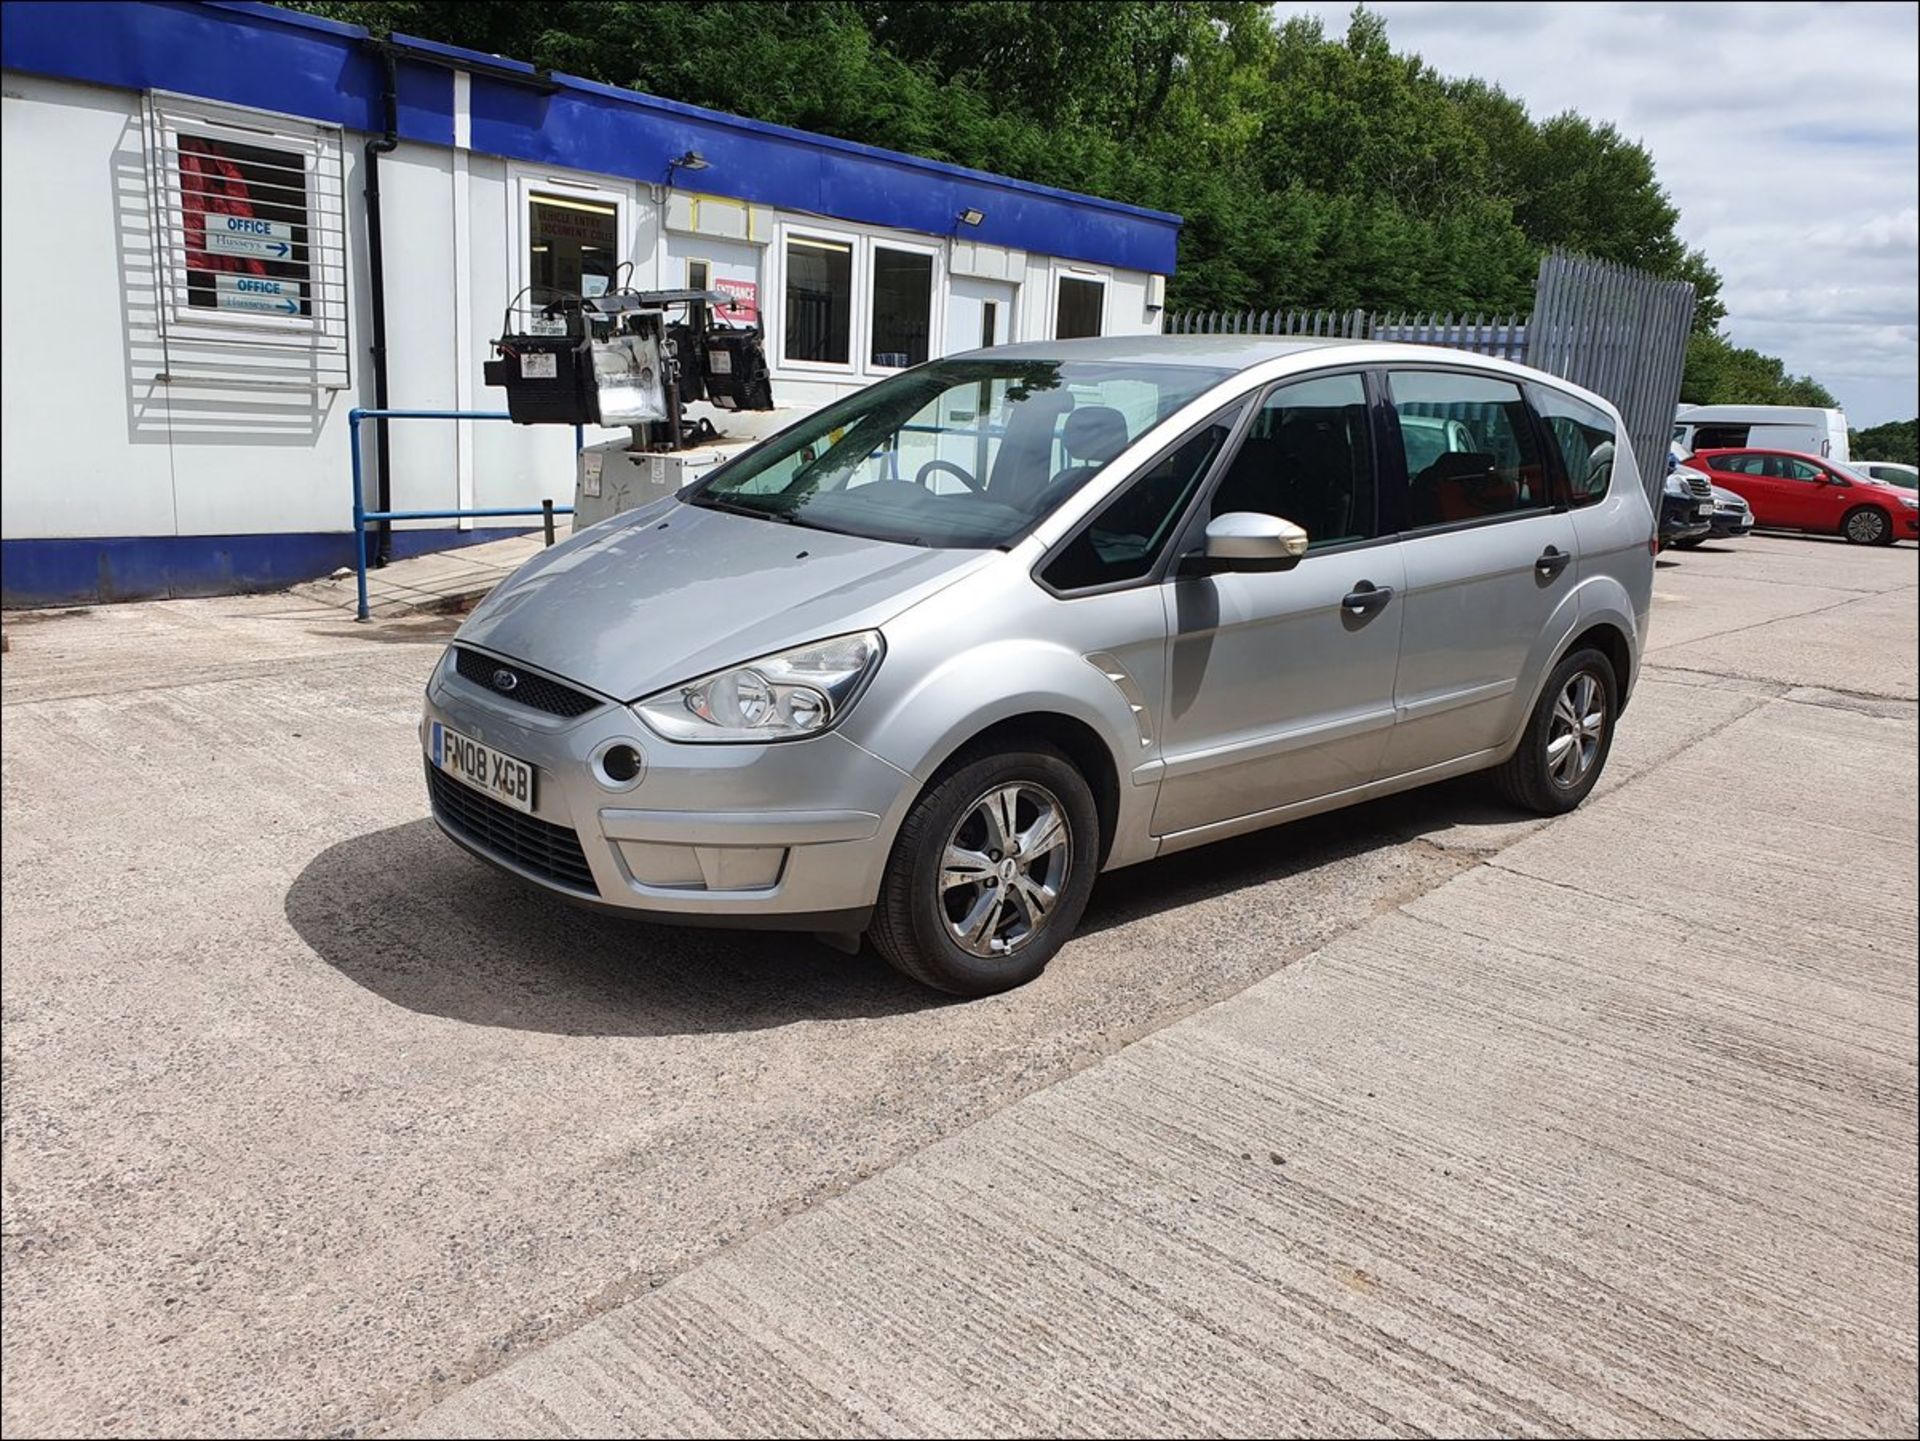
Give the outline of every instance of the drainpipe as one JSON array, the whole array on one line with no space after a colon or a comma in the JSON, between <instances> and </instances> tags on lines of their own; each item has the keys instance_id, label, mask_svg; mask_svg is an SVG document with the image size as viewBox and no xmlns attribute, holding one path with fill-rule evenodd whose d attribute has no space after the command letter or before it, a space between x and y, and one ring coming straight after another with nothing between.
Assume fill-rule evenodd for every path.
<instances>
[{"instance_id":1,"label":"drainpipe","mask_svg":"<svg viewBox=\"0 0 1920 1441\"><path fill-rule=\"evenodd\" d=\"M371 303L371 348L374 378L374 409L385 411L389 406L388 367L382 231L380 200L381 157L397 148L397 69L393 49L382 43L378 47L383 69L382 103L384 132L366 142L364 197L368 238ZM385 416L375 419L379 510L392 510L389 428ZM391 521L381 519L374 565L385 566L391 558Z\"/></svg>"}]
</instances>

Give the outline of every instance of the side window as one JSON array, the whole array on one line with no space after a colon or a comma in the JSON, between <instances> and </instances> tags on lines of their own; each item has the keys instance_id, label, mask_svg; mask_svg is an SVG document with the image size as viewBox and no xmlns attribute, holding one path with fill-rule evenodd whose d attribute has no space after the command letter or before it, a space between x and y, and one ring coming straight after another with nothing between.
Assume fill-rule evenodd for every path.
<instances>
[{"instance_id":1,"label":"side window","mask_svg":"<svg viewBox=\"0 0 1920 1441\"><path fill-rule=\"evenodd\" d=\"M1750 427L1742 425L1700 425L1695 429L1692 443L1695 450L1742 447L1748 444Z\"/></svg>"},{"instance_id":2,"label":"side window","mask_svg":"<svg viewBox=\"0 0 1920 1441\"><path fill-rule=\"evenodd\" d=\"M1101 281L1064 276L1059 280L1056 309L1055 337L1061 339L1096 337L1102 333L1102 319L1105 300L1105 284Z\"/></svg>"},{"instance_id":3,"label":"side window","mask_svg":"<svg viewBox=\"0 0 1920 1441\"><path fill-rule=\"evenodd\" d=\"M853 246L848 242L793 236L786 241L785 322L784 356L787 360L843 365L850 362L852 298Z\"/></svg>"},{"instance_id":4,"label":"side window","mask_svg":"<svg viewBox=\"0 0 1920 1441\"><path fill-rule=\"evenodd\" d=\"M1819 467L1811 463L1783 457L1781 463L1786 477L1797 481L1808 482L1818 482L1825 479L1825 472Z\"/></svg>"},{"instance_id":5,"label":"side window","mask_svg":"<svg viewBox=\"0 0 1920 1441\"><path fill-rule=\"evenodd\" d=\"M1140 579L1151 571L1194 491L1225 444L1241 411L1234 411L1201 427L1110 500L1041 573L1045 582L1059 591L1075 590Z\"/></svg>"},{"instance_id":6,"label":"side window","mask_svg":"<svg viewBox=\"0 0 1920 1441\"><path fill-rule=\"evenodd\" d=\"M1307 530L1311 549L1372 537L1376 533L1373 470L1365 389L1361 376L1352 373L1280 386L1267 397L1214 494L1209 518L1235 512L1265 513L1289 520Z\"/></svg>"},{"instance_id":7,"label":"side window","mask_svg":"<svg viewBox=\"0 0 1920 1441\"><path fill-rule=\"evenodd\" d=\"M873 368L899 369L925 362L929 356L931 307L933 291L933 256L927 253L875 246L873 252L871 331L871 364Z\"/></svg>"},{"instance_id":8,"label":"side window","mask_svg":"<svg viewBox=\"0 0 1920 1441\"><path fill-rule=\"evenodd\" d=\"M1759 457L1751 455L1734 454L1714 457L1709 462L1709 469L1727 473L1759 476L1763 473Z\"/></svg>"},{"instance_id":9,"label":"side window","mask_svg":"<svg viewBox=\"0 0 1920 1441\"><path fill-rule=\"evenodd\" d=\"M1516 383L1462 372L1403 371L1390 373L1389 383L1407 454L1408 508L1411 525L1416 529L1529 511L1548 505L1543 466L1526 404Z\"/></svg>"},{"instance_id":10,"label":"side window","mask_svg":"<svg viewBox=\"0 0 1920 1441\"><path fill-rule=\"evenodd\" d=\"M1555 445L1567 483L1569 504L1577 508L1603 499L1609 490L1616 452L1616 436L1612 420L1599 409L1550 389L1540 388L1536 390L1538 408Z\"/></svg>"}]
</instances>

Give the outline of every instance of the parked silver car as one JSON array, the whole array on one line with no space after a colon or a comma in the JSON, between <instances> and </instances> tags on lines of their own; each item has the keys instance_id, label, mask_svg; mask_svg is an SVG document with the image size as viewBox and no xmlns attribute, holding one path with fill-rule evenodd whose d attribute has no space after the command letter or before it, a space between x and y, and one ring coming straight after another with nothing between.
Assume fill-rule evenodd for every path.
<instances>
[{"instance_id":1,"label":"parked silver car","mask_svg":"<svg viewBox=\"0 0 1920 1441\"><path fill-rule=\"evenodd\" d=\"M1509 798L1542 814L1577 806L1598 778L1642 653L1652 581L1654 517L1614 409L1595 397L1520 366L1431 347L1224 337L1141 337L1013 345L923 364L818 411L674 497L602 522L532 560L477 607L431 677L421 731L433 814L452 839L506 870L572 898L664 920L781 927L868 938L907 974L953 993L985 994L1035 977L1075 929L1097 872L1466 772L1491 769Z\"/></svg>"}]
</instances>

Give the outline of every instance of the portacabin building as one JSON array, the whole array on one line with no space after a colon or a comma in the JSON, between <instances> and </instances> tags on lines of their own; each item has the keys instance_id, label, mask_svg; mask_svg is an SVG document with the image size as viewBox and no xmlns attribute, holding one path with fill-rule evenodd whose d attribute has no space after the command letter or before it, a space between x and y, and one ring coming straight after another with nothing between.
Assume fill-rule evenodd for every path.
<instances>
[{"instance_id":1,"label":"portacabin building","mask_svg":"<svg viewBox=\"0 0 1920 1441\"><path fill-rule=\"evenodd\" d=\"M349 412L357 407L501 410L481 371L511 300L530 284L593 293L610 286L719 288L735 296L728 317L762 325L778 404L806 408L930 357L1009 340L1157 331L1180 217L711 111L402 35L387 36L267 5L213 0L8 0L0 14L0 285L5 414L0 419L0 588L9 607L281 587L351 562ZM391 424L384 477L370 454L367 469L393 509L504 509L571 495L576 437L569 429L462 420ZM500 535L471 520L397 525L395 556Z\"/></svg>"}]
</instances>

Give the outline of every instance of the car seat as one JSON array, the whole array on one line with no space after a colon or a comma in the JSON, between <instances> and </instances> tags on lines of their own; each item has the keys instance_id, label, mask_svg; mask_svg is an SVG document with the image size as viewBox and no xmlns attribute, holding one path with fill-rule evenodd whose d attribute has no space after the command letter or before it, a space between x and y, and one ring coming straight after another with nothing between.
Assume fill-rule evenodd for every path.
<instances>
[{"instance_id":1,"label":"car seat","mask_svg":"<svg viewBox=\"0 0 1920 1441\"><path fill-rule=\"evenodd\" d=\"M1414 525L1435 525L1505 513L1517 508L1521 494L1518 482L1499 474L1493 454L1483 452L1452 452L1442 455L1415 477L1410 489L1410 506Z\"/></svg>"}]
</instances>

